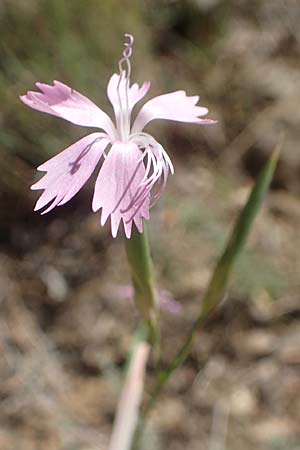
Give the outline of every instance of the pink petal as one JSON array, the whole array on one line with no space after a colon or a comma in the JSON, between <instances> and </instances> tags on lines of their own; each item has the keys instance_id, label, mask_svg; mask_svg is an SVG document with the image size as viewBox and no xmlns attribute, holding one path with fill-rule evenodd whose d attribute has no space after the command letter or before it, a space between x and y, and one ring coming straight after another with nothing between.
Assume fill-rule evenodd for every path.
<instances>
[{"instance_id":1,"label":"pink petal","mask_svg":"<svg viewBox=\"0 0 300 450\"><path fill-rule=\"evenodd\" d=\"M161 95L150 100L143 106L136 119L131 132L138 132L142 130L148 122L154 119L164 119L182 122L202 124L215 123L215 121L208 119L200 119L200 117L206 115L209 109L195 105L199 101L199 96L187 96L185 91L177 91L167 94Z\"/></svg>"},{"instance_id":2,"label":"pink petal","mask_svg":"<svg viewBox=\"0 0 300 450\"><path fill-rule=\"evenodd\" d=\"M129 87L128 92L128 113L130 114L134 106L138 102L146 95L149 90L150 86L150 82L146 80L141 87L136 83ZM120 109L118 91L118 86L120 75L118 74L113 74L109 81L107 88L107 94L110 101L114 109L116 117L118 116ZM125 108L126 102L126 93L127 83L124 74L121 78L119 89L119 93L121 101Z\"/></svg>"},{"instance_id":3,"label":"pink petal","mask_svg":"<svg viewBox=\"0 0 300 450\"><path fill-rule=\"evenodd\" d=\"M123 220L126 237L130 238L131 234L132 222L134 221L138 230L142 232L143 227L142 218L149 219L149 195L142 199L141 204L135 204L131 205L131 201L137 193L143 179L145 172L145 168L142 159L142 154L135 143L127 143L115 142L112 147L102 166L96 182L92 207L94 212L102 208L101 219L101 224L104 225L108 217L111 216L111 228L113 237L116 237L121 220Z\"/></svg>"},{"instance_id":4,"label":"pink petal","mask_svg":"<svg viewBox=\"0 0 300 450\"><path fill-rule=\"evenodd\" d=\"M60 117L73 123L79 125L91 127L96 127L104 129L107 133L114 137L115 133L115 129L113 124L108 115L87 98L78 92L72 89L68 86L58 81L54 81L54 86L41 83L35 83L41 92L28 91L26 95L21 96L20 99L27 105L34 109Z\"/></svg>"},{"instance_id":5,"label":"pink petal","mask_svg":"<svg viewBox=\"0 0 300 450\"><path fill-rule=\"evenodd\" d=\"M45 206L52 200L52 204L41 214L47 213L55 207L66 203L81 189L91 175L109 142L103 133L92 133L78 141L60 153L38 167L38 170L48 172L40 180L31 187L32 190L44 189L44 192L36 203L35 210L39 210Z\"/></svg>"}]
</instances>

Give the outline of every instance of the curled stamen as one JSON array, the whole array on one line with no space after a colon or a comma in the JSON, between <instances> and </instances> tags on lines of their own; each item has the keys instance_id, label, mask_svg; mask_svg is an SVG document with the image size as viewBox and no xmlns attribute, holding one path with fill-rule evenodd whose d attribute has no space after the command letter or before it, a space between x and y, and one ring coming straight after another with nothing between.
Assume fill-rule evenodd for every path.
<instances>
[{"instance_id":1,"label":"curled stamen","mask_svg":"<svg viewBox=\"0 0 300 450\"><path fill-rule=\"evenodd\" d=\"M129 102L128 93L130 80L131 70L130 58L132 54L132 48L134 41L134 37L130 34L126 33L124 38L129 38L129 42L124 43L125 48L123 52L123 59L122 57L118 64L119 70L119 79L117 87L117 91L120 110L120 125L122 137L125 138L129 131L129 120L128 116L129 106ZM125 79L125 111L122 102L122 98L120 91L121 86L121 82L123 79L123 75ZM126 69L123 68L123 63L126 63Z\"/></svg>"},{"instance_id":2,"label":"curled stamen","mask_svg":"<svg viewBox=\"0 0 300 450\"><path fill-rule=\"evenodd\" d=\"M150 177L149 177L144 181L141 184L146 186L151 184L152 186L155 181L152 180L157 180L160 175L161 175L162 171L162 165L160 161L156 161L155 171L154 169L153 172Z\"/></svg>"},{"instance_id":3,"label":"curled stamen","mask_svg":"<svg viewBox=\"0 0 300 450\"><path fill-rule=\"evenodd\" d=\"M126 79L129 80L131 72L131 67L130 62L129 60L132 54L132 49L134 41L134 37L130 34L125 33L125 37L127 38L128 37L129 38L129 42L125 42L124 44L125 48L122 54L123 54L123 59L122 57L118 64L119 66L120 79L119 80L118 87L116 88L119 88L121 80L122 75L124 70L123 67L123 63L126 62L127 68L127 74L125 74Z\"/></svg>"},{"instance_id":4,"label":"curled stamen","mask_svg":"<svg viewBox=\"0 0 300 450\"><path fill-rule=\"evenodd\" d=\"M145 157L147 157L147 163L145 171L145 174L141 182L141 184L147 183L149 179L148 177L152 167L152 172L153 174L156 170L157 164L156 166L156 161L155 157L150 150L149 146L144 154Z\"/></svg>"},{"instance_id":5,"label":"curled stamen","mask_svg":"<svg viewBox=\"0 0 300 450\"><path fill-rule=\"evenodd\" d=\"M149 154L149 150L148 147L144 154L144 159L147 155L147 161L145 169L145 174L142 180L143 183L147 178L149 173L150 173L151 167L151 162L153 161L153 157L152 156L150 152Z\"/></svg>"},{"instance_id":6,"label":"curled stamen","mask_svg":"<svg viewBox=\"0 0 300 450\"><path fill-rule=\"evenodd\" d=\"M152 207L159 199L165 189L167 181L168 173L168 167L166 164L163 168L163 171L161 176L157 184L155 192L153 193L151 202L150 207Z\"/></svg>"},{"instance_id":7,"label":"curled stamen","mask_svg":"<svg viewBox=\"0 0 300 450\"><path fill-rule=\"evenodd\" d=\"M124 59L125 58L130 58L130 57L132 53L132 47L134 42L134 38L133 35L126 33L124 34L125 38L129 38L129 43L127 42L124 43L125 49L123 52Z\"/></svg>"},{"instance_id":8,"label":"curled stamen","mask_svg":"<svg viewBox=\"0 0 300 450\"><path fill-rule=\"evenodd\" d=\"M174 174L174 169L173 165L169 156L162 146L150 135L148 133L142 132L138 132L140 133L135 133L131 134L130 139L134 142L141 143L143 146L145 142L149 143L147 144L152 147L153 151L156 149L159 151L166 163L169 167L171 173Z\"/></svg>"},{"instance_id":9,"label":"curled stamen","mask_svg":"<svg viewBox=\"0 0 300 450\"><path fill-rule=\"evenodd\" d=\"M122 54L123 54L123 58L119 61L122 62L125 60L130 58L132 54L132 49L134 41L134 39L133 35L126 33L124 34L125 38L129 38L129 42L125 42L124 44L125 48Z\"/></svg>"}]
</instances>

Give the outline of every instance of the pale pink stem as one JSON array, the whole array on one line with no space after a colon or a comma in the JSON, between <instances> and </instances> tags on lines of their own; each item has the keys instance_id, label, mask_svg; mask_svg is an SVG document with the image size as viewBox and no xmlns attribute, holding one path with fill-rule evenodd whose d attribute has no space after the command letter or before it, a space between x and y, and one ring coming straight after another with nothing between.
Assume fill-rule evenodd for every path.
<instances>
[{"instance_id":1,"label":"pale pink stem","mask_svg":"<svg viewBox=\"0 0 300 450\"><path fill-rule=\"evenodd\" d=\"M109 446L109 450L130 450L134 434L138 419L139 409L142 397L146 367L146 365L150 350L150 346L145 342L139 342L136 346L133 352L130 364L118 405L112 433Z\"/></svg>"}]
</instances>

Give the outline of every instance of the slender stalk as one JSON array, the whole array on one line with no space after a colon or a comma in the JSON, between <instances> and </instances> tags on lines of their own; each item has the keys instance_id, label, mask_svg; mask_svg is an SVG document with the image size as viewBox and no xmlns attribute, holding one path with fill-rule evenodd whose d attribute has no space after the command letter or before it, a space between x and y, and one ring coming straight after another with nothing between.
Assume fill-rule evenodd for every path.
<instances>
[{"instance_id":1,"label":"slender stalk","mask_svg":"<svg viewBox=\"0 0 300 450\"><path fill-rule=\"evenodd\" d=\"M196 334L209 315L220 302L223 299L234 264L245 243L254 220L270 185L277 163L282 143L280 143L275 149L253 188L246 204L237 220L225 249L215 268L203 299L200 313L191 328L186 340L174 359L166 370L161 372L155 385L150 398L143 411L135 438L135 444L136 446L141 436L145 421L157 400L164 386L170 377L184 362L191 350Z\"/></svg>"},{"instance_id":2,"label":"slender stalk","mask_svg":"<svg viewBox=\"0 0 300 450\"><path fill-rule=\"evenodd\" d=\"M146 370L146 365L150 350L150 346L147 341L147 334L142 328L136 333L134 345L127 363L127 371L124 383L120 397L114 422L113 430L110 441L109 450L130 450L138 420L139 408L142 398L144 381Z\"/></svg>"},{"instance_id":3,"label":"slender stalk","mask_svg":"<svg viewBox=\"0 0 300 450\"><path fill-rule=\"evenodd\" d=\"M126 240L126 251L135 293L135 302L149 331L149 335L150 341L154 347L158 350L159 346L159 332L157 322L157 295L155 285L153 268L146 224L144 224L144 231L141 235L134 226L131 237L132 238Z\"/></svg>"}]
</instances>

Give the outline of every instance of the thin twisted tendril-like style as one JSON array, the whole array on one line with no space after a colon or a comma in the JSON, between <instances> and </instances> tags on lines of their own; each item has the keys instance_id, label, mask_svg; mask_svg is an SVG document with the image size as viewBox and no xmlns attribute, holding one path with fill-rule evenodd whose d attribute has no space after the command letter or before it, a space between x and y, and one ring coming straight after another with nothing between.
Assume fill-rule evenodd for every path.
<instances>
[{"instance_id":1,"label":"thin twisted tendril-like style","mask_svg":"<svg viewBox=\"0 0 300 450\"><path fill-rule=\"evenodd\" d=\"M123 51L123 59L122 57L118 64L119 70L119 80L117 86L117 91L121 117L121 128L122 132L130 131L124 129L126 122L128 122L129 102L128 96L129 86L130 81L131 69L130 58L132 54L132 49L134 41L133 35L126 33L124 36L130 40L124 43L125 48ZM120 91L120 87L123 76L123 73L125 78L125 111L123 111L123 108ZM126 63L126 69L123 68L123 63ZM127 128L131 125L127 123Z\"/></svg>"}]
</instances>

